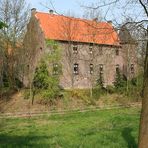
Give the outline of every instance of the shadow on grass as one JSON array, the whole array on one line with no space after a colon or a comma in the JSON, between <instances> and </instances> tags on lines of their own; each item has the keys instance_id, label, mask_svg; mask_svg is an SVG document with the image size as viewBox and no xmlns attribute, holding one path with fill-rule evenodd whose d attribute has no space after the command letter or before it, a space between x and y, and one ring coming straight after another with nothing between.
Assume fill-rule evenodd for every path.
<instances>
[{"instance_id":1,"label":"shadow on grass","mask_svg":"<svg viewBox=\"0 0 148 148\"><path fill-rule=\"evenodd\" d=\"M122 135L125 141L127 142L128 148L138 148L138 146L136 142L134 137L133 137L131 133L133 129L131 128L124 128L122 132Z\"/></svg>"},{"instance_id":2,"label":"shadow on grass","mask_svg":"<svg viewBox=\"0 0 148 148\"><path fill-rule=\"evenodd\" d=\"M49 148L51 146L56 147L54 146L59 146L58 143L48 143L48 141L51 140L49 139L54 137L42 136L29 136L31 135L27 136L14 136L4 135L0 135L0 145L3 147L16 147L14 148L21 147L36 147L36 148L40 147Z\"/></svg>"}]
</instances>

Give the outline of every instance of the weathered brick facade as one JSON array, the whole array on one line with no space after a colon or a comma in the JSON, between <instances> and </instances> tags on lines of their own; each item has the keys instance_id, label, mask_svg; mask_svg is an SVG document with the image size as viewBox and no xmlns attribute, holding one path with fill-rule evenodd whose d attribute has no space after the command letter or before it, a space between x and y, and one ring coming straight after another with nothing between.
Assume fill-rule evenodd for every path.
<instances>
[{"instance_id":1,"label":"weathered brick facade","mask_svg":"<svg viewBox=\"0 0 148 148\"><path fill-rule=\"evenodd\" d=\"M75 41L69 40L54 40L58 42L58 43L62 51L61 59L62 67L62 74L60 77L60 85L66 88L89 88L95 85L98 78L102 75L104 83L104 86L112 85L115 80L117 65L122 73L126 76L130 78L135 74L136 70L136 55L135 50L136 44L123 43L123 42L119 45L112 45L93 43ZM38 62L42 58L43 53L51 51L46 47L45 42L45 36L39 21L34 15L36 10L32 11L32 16L28 25L28 30L25 37L24 41L24 45L26 53L25 52L26 60L26 68L24 76L24 82L25 86L29 86L29 81L31 80L36 67ZM131 64L133 64L133 69L131 68ZM27 74L27 68L30 69Z\"/></svg>"}]
</instances>

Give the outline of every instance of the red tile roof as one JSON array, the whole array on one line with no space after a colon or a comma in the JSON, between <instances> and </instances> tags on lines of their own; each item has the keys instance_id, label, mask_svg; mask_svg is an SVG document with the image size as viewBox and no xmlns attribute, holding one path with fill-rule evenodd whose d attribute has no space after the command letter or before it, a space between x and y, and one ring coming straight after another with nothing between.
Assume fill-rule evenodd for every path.
<instances>
[{"instance_id":1,"label":"red tile roof","mask_svg":"<svg viewBox=\"0 0 148 148\"><path fill-rule=\"evenodd\" d=\"M39 20L40 24L41 27L44 32L46 40L47 39L59 40L66 41L75 41L80 42L93 43L109 45L119 45L119 40L117 32L116 32L111 24L106 22L99 22L83 19L76 18L64 16L62 15L49 14L49 13L36 12L35 17Z\"/></svg>"}]
</instances>

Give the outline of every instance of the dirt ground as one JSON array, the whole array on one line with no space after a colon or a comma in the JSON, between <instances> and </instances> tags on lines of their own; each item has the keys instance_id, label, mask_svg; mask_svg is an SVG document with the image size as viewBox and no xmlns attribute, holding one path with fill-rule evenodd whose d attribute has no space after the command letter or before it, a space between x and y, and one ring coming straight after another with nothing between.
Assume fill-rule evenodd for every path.
<instances>
[{"instance_id":1,"label":"dirt ground","mask_svg":"<svg viewBox=\"0 0 148 148\"><path fill-rule=\"evenodd\" d=\"M24 97L22 91L15 93L9 97L6 97L6 96L0 99L0 113L8 113L27 112L41 112L53 110L57 110L72 109L81 108L85 107L85 106L83 102L84 101L71 99L69 100L59 100L54 103L56 104L45 104L40 102L42 101L35 99L33 105L32 104L32 100L30 99L24 99Z\"/></svg>"},{"instance_id":2,"label":"dirt ground","mask_svg":"<svg viewBox=\"0 0 148 148\"><path fill-rule=\"evenodd\" d=\"M44 104L40 102L40 100L35 99L33 105L32 104L32 100L30 99L24 99L23 93L22 90L11 95L11 97L2 97L0 100L0 113L19 113L38 112L44 112L56 110L55 111L69 110L78 109L82 110L88 107L94 106L101 107L105 105L126 105L133 102L127 98L125 98L122 96L115 94L103 96L91 104L88 104L82 100L74 98L65 99L61 99L57 101L53 104Z\"/></svg>"}]
</instances>

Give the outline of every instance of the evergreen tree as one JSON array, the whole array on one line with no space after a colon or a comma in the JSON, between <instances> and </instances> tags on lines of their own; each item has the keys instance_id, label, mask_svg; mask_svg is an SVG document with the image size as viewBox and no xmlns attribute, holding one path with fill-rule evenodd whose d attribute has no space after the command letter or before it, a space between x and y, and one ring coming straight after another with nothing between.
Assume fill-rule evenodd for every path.
<instances>
[{"instance_id":1,"label":"evergreen tree","mask_svg":"<svg viewBox=\"0 0 148 148\"><path fill-rule=\"evenodd\" d=\"M122 88L124 85L123 75L121 73L119 68L116 68L116 75L114 85L117 89Z\"/></svg>"},{"instance_id":2,"label":"evergreen tree","mask_svg":"<svg viewBox=\"0 0 148 148\"><path fill-rule=\"evenodd\" d=\"M97 81L97 86L101 87L102 89L104 86L104 82L102 73L100 73L99 78Z\"/></svg>"},{"instance_id":3,"label":"evergreen tree","mask_svg":"<svg viewBox=\"0 0 148 148\"><path fill-rule=\"evenodd\" d=\"M36 70L35 75L33 81L33 86L38 89L47 89L49 85L48 82L48 77L49 77L47 65L46 65L45 61L42 60L39 66Z\"/></svg>"}]
</instances>

